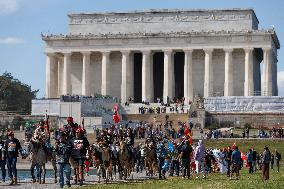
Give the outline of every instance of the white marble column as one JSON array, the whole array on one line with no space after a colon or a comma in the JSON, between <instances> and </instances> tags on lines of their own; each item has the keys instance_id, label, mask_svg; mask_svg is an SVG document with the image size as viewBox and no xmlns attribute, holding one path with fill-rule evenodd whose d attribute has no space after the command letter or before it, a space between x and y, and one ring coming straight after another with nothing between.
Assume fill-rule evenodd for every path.
<instances>
[{"instance_id":1,"label":"white marble column","mask_svg":"<svg viewBox=\"0 0 284 189\"><path fill-rule=\"evenodd\" d=\"M272 66L272 61L271 48L263 48L263 78L262 95L265 96L271 96L272 94Z\"/></svg>"},{"instance_id":2,"label":"white marble column","mask_svg":"<svg viewBox=\"0 0 284 189\"><path fill-rule=\"evenodd\" d=\"M276 57L275 60L273 62L273 74L272 74L274 78L273 81L273 96L278 96L278 90L277 75L277 65L278 61Z\"/></svg>"},{"instance_id":3,"label":"white marble column","mask_svg":"<svg viewBox=\"0 0 284 189\"><path fill-rule=\"evenodd\" d=\"M64 66L63 67L63 94L66 95L71 95L72 91L71 78L71 52L64 52L63 55L64 55L63 62Z\"/></svg>"},{"instance_id":4,"label":"white marble column","mask_svg":"<svg viewBox=\"0 0 284 189\"><path fill-rule=\"evenodd\" d=\"M58 85L57 83L58 87L58 96L62 95L63 93L63 65L64 67L63 62L63 57L59 57L58 60Z\"/></svg>"},{"instance_id":5,"label":"white marble column","mask_svg":"<svg viewBox=\"0 0 284 189\"><path fill-rule=\"evenodd\" d=\"M233 96L234 94L234 73L232 61L232 55L233 49L229 48L230 49L224 49L225 53L225 74L224 91L224 96Z\"/></svg>"},{"instance_id":6,"label":"white marble column","mask_svg":"<svg viewBox=\"0 0 284 189\"><path fill-rule=\"evenodd\" d=\"M91 52L87 51L88 52L81 52L83 56L82 74L82 95L86 96L90 96L91 95L90 90L91 86L90 85L90 58Z\"/></svg>"},{"instance_id":7,"label":"white marble column","mask_svg":"<svg viewBox=\"0 0 284 189\"><path fill-rule=\"evenodd\" d=\"M110 69L109 71L110 65L110 51L104 51L106 52L102 52L102 79L101 94L104 95L110 95Z\"/></svg>"},{"instance_id":8,"label":"white marble column","mask_svg":"<svg viewBox=\"0 0 284 189\"><path fill-rule=\"evenodd\" d=\"M129 92L130 80L130 51L121 51L122 55L122 76L121 93L121 102L123 103L127 102L129 96Z\"/></svg>"},{"instance_id":9,"label":"white marble column","mask_svg":"<svg viewBox=\"0 0 284 189\"><path fill-rule=\"evenodd\" d=\"M193 50L191 49L186 49L188 50L184 50L185 55L184 64L184 93L185 103L187 104L190 102L188 101L193 101L193 88L192 73L193 75L192 66L192 56Z\"/></svg>"},{"instance_id":10,"label":"white marble column","mask_svg":"<svg viewBox=\"0 0 284 189\"><path fill-rule=\"evenodd\" d=\"M46 53L46 77L45 94L45 98L55 98L55 85L54 87L55 81L55 74L54 70L56 58L54 53Z\"/></svg>"},{"instance_id":11,"label":"white marble column","mask_svg":"<svg viewBox=\"0 0 284 189\"><path fill-rule=\"evenodd\" d=\"M246 48L244 49L245 53L245 74L244 91L244 96L254 96L254 91L253 74L253 56L252 51L253 53L253 48Z\"/></svg>"},{"instance_id":12,"label":"white marble column","mask_svg":"<svg viewBox=\"0 0 284 189\"><path fill-rule=\"evenodd\" d=\"M173 69L172 54L172 50L164 50L164 78L163 95L163 99L164 103L167 103L167 99L168 97L171 101L173 98L173 74L174 70Z\"/></svg>"},{"instance_id":13,"label":"white marble column","mask_svg":"<svg viewBox=\"0 0 284 189\"><path fill-rule=\"evenodd\" d=\"M204 81L204 97L208 97L213 95L213 72L212 57L213 49L204 49L205 55L205 64Z\"/></svg>"},{"instance_id":14,"label":"white marble column","mask_svg":"<svg viewBox=\"0 0 284 189\"><path fill-rule=\"evenodd\" d=\"M153 82L153 80L151 80L151 72L153 71L151 68L151 51L143 51L142 54L143 54L142 61L142 101L147 102L152 102L153 100L152 93L152 86L153 86L151 82Z\"/></svg>"}]
</instances>

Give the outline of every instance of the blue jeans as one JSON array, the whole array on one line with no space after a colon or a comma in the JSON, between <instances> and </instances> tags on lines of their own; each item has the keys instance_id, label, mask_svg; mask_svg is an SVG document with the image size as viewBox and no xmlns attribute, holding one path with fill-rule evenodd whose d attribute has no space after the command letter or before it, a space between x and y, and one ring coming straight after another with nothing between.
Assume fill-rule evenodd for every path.
<instances>
[{"instance_id":1,"label":"blue jeans","mask_svg":"<svg viewBox=\"0 0 284 189\"><path fill-rule=\"evenodd\" d=\"M182 166L182 173L183 177L188 177L189 179L190 175L190 164L189 166L190 162L189 159L183 159L181 160Z\"/></svg>"},{"instance_id":2,"label":"blue jeans","mask_svg":"<svg viewBox=\"0 0 284 189\"><path fill-rule=\"evenodd\" d=\"M17 167L16 169L17 158L15 157L7 157L7 163L8 173L10 178L13 179L13 177L17 178Z\"/></svg>"},{"instance_id":3,"label":"blue jeans","mask_svg":"<svg viewBox=\"0 0 284 189\"><path fill-rule=\"evenodd\" d=\"M4 160L0 160L0 165L2 173L2 180L5 180L6 176L6 168L5 170L6 161Z\"/></svg>"},{"instance_id":4,"label":"blue jeans","mask_svg":"<svg viewBox=\"0 0 284 189\"><path fill-rule=\"evenodd\" d=\"M59 182L60 186L64 186L64 177L63 172L65 172L66 178L66 184L70 184L70 178L71 172L71 168L69 163L57 163L57 168L59 176Z\"/></svg>"}]
</instances>

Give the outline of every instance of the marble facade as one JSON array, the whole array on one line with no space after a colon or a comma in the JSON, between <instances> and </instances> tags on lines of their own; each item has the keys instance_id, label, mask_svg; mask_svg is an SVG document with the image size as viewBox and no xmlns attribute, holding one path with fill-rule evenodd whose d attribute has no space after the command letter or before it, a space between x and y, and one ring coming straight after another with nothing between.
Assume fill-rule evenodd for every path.
<instances>
[{"instance_id":1,"label":"marble facade","mask_svg":"<svg viewBox=\"0 0 284 189\"><path fill-rule=\"evenodd\" d=\"M45 43L46 63L46 98L56 98L62 95L84 95L89 96L97 94L110 95L120 98L122 102L126 102L128 98L134 96L134 76L135 63L133 54L138 53L142 54L141 79L141 101L153 102L155 97L154 90L154 80L157 74L162 75L162 98L165 102L167 98L175 98L175 73L175 66L174 55L179 52L183 52L185 61L179 62L183 67L183 94L186 102L192 101L194 95L199 94L205 97L218 96L252 96L256 95L269 96L278 96L277 79L277 50L281 47L274 29L258 30L258 19L252 9L197 10L162 10L125 12L69 14L69 35L41 35ZM158 73L153 73L153 56L159 52L163 52L163 69Z\"/></svg>"}]
</instances>

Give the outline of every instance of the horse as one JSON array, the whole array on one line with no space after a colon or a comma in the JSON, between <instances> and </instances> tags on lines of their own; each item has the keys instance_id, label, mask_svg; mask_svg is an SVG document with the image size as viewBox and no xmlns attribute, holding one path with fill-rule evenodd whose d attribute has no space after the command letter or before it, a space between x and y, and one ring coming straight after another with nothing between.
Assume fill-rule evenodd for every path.
<instances>
[{"instance_id":1,"label":"horse","mask_svg":"<svg viewBox=\"0 0 284 189\"><path fill-rule=\"evenodd\" d=\"M146 144L145 151L146 154L144 164L145 162L145 167L148 167L148 171L145 172L149 173L149 176L154 176L156 173L158 169L158 167L156 157L156 153L154 145L151 143L147 145Z\"/></svg>"},{"instance_id":2,"label":"horse","mask_svg":"<svg viewBox=\"0 0 284 189\"><path fill-rule=\"evenodd\" d=\"M45 182L45 178L46 170L45 165L49 160L52 164L52 166L55 174L54 181L56 184L57 182L57 170L56 166L55 157L53 154L47 154L45 150L44 149L43 145L38 139L36 140L31 140L28 145L30 161L31 161L31 166L30 171L31 169L32 182L35 183L36 181L36 179L34 173L34 168L37 167L38 171L38 181L40 184L44 184ZM43 180L42 178L43 175Z\"/></svg>"},{"instance_id":3,"label":"horse","mask_svg":"<svg viewBox=\"0 0 284 189\"><path fill-rule=\"evenodd\" d=\"M108 145L99 145L93 144L92 147L93 151L92 153L93 165L96 169L97 167L97 174L99 178L99 182L98 180L99 184L101 180L101 177L105 178L105 182L107 183L110 179L113 180L112 173L112 166L113 168L112 161L112 156L109 148Z\"/></svg>"},{"instance_id":4,"label":"horse","mask_svg":"<svg viewBox=\"0 0 284 189\"><path fill-rule=\"evenodd\" d=\"M121 139L120 144L119 158L123 171L125 181L126 179L126 178L130 176L132 171L134 167L134 160L132 152L128 149L124 140L122 140Z\"/></svg>"}]
</instances>

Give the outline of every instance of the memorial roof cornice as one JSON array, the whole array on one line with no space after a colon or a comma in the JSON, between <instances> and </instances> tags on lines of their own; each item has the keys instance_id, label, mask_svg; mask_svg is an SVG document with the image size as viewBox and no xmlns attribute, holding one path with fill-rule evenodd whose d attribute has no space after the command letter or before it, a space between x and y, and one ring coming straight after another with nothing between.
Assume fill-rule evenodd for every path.
<instances>
[{"instance_id":1,"label":"memorial roof cornice","mask_svg":"<svg viewBox=\"0 0 284 189\"><path fill-rule=\"evenodd\" d=\"M144 10L124 11L119 11L99 12L94 12L74 13L69 13L68 16L70 19L75 18L86 18L100 16L122 16L129 15L127 16L139 14L145 15L164 14L178 14L204 12L214 13L221 12L234 12L247 11L252 12L252 14L256 19L259 24L259 21L257 17L253 8L225 8L223 9L148 9Z\"/></svg>"},{"instance_id":2,"label":"memorial roof cornice","mask_svg":"<svg viewBox=\"0 0 284 189\"><path fill-rule=\"evenodd\" d=\"M228 36L233 35L231 36L246 35L271 35L274 42L277 48L280 48L280 43L274 29L269 29L267 30L253 30L231 31L200 31L178 32L167 32L149 33L145 33L141 32L137 33L119 33L97 34L91 34L93 33L85 34L71 34L65 35L61 34L57 35L52 34L44 35L46 34L41 34L42 38L42 40L46 41L67 40L82 40L103 39L121 39L142 38L151 38L168 37L166 38L173 37L182 37L203 36Z\"/></svg>"},{"instance_id":3,"label":"memorial roof cornice","mask_svg":"<svg viewBox=\"0 0 284 189\"><path fill-rule=\"evenodd\" d=\"M254 14L254 10L251 8L226 8L222 9L149 9L143 10L125 11L119 11L101 12L92 12L76 13L72 13L68 14L68 17L77 16L82 16L87 15L85 16L98 15L112 15L131 14L147 14L166 13L176 13L195 12L211 12L230 11L252 11Z\"/></svg>"}]
</instances>

